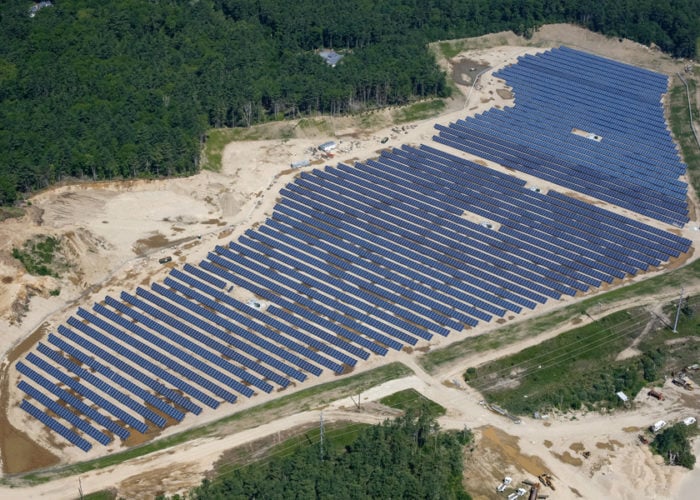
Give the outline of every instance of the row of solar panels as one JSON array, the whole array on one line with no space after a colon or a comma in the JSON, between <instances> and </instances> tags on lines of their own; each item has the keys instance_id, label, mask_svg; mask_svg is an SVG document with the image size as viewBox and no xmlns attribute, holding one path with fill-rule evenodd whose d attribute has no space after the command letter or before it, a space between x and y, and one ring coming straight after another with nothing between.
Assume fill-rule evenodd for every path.
<instances>
[{"instance_id":1,"label":"row of solar panels","mask_svg":"<svg viewBox=\"0 0 700 500\"><path fill-rule=\"evenodd\" d=\"M608 223L601 224L596 217L588 216L582 219L585 224L577 222L580 217L577 211L564 209L560 203L556 211L546 210L542 205L540 199L542 195L531 190L524 190L519 186L505 186L501 184L491 183L487 181L474 185L470 184L462 187L462 194L468 194L470 198L461 197L466 200L476 198L488 201L490 205L496 206L493 201L494 195L498 195L499 202L504 210L514 206L519 210L526 210L530 213L566 221L570 226L577 227L590 232L604 232L613 229L617 232L621 231L616 224ZM637 250L643 251L657 258L665 259L669 250L685 250L690 242L686 239L668 239L668 233L664 234L647 226L651 230L644 230L644 226L636 225L634 230L621 229L624 236L624 248L631 246ZM395 171L396 175L406 178L411 175L404 167L418 167L420 163L410 158L403 157L401 166ZM433 177L431 187L451 196L457 183L446 184L440 179ZM655 251L653 247L647 244L650 239L664 248L668 247L664 253ZM382 172L392 168L383 155L380 159ZM420 175L423 179L430 173L421 168ZM614 235L609 235L610 240L620 242ZM491 198L483 196L487 192ZM638 230L642 230L643 234L639 235ZM509 219L503 221L507 224ZM447 178L447 173L442 175Z\"/></svg>"},{"instance_id":2,"label":"row of solar panels","mask_svg":"<svg viewBox=\"0 0 700 500\"><path fill-rule=\"evenodd\" d=\"M547 64L545 55L539 56L526 56L521 58L517 67L506 68L498 72L499 76L506 74L519 77L532 76L534 81L532 83L538 87L532 89L528 88L531 93L539 93L543 90L551 90L558 94L554 97L562 96L571 97L567 102L574 107L585 99L595 98L595 106L610 105L613 111L618 112L623 120L633 116L642 117L644 113L658 111L661 107L660 94L666 91L665 87L659 92L651 91L650 96L655 93L656 102L643 102L626 90L613 89L609 87L602 88L590 85L590 80L580 79L572 80L572 74L559 72L555 64ZM563 82L572 82L564 87ZM609 80L609 75L603 79Z\"/></svg>"},{"instance_id":3,"label":"row of solar panels","mask_svg":"<svg viewBox=\"0 0 700 500\"><path fill-rule=\"evenodd\" d=\"M572 49L563 47L538 54L538 57L526 56L519 58L518 63L525 61L535 61L541 64L550 63L554 65L552 69L558 73L570 76L575 76L589 87L599 89L601 93L608 93L636 101L646 102L652 105L659 105L658 95L666 90L667 82L665 75Z\"/></svg>"},{"instance_id":4,"label":"row of solar panels","mask_svg":"<svg viewBox=\"0 0 700 500\"><path fill-rule=\"evenodd\" d=\"M43 344L39 344L38 351L58 366L54 366L32 352L26 359L61 384L67 385L82 398L87 398L116 417L122 423L116 424L35 371L27 368L22 362L18 364L18 370L72 407L67 409L23 381L19 387L56 414L103 444L110 442L111 438L95 429L85 420L78 417L74 411L96 421L124 439L130 434L122 425L126 425L145 433L148 426L109 401L114 399L160 426L166 424L164 419L116 388L122 386L159 410L179 420L183 419L183 414L123 376L113 371L73 345L51 334L50 341L64 352L106 378L109 382L86 370ZM178 341L193 352L211 361L212 357L205 355L199 346L109 297L105 301L123 314L127 314L163 336L157 336L99 304L94 305L97 313L150 343L146 345L108 322L82 309L77 313L105 332L137 349L137 354L75 318L70 318L68 322L89 336L89 340L61 326L58 331L72 342L87 349L140 382L151 380L146 385L180 404L201 411L199 407L193 407L189 401L144 375L142 369L149 370L177 387L215 407L219 403L197 390L190 390L189 384L178 383L153 363L144 359L143 355L179 372L208 390L231 401L235 401L207 380L174 361L168 362L152 345L202 370L204 374L234 386L240 385L217 373L189 354L171 345L169 341ZM93 344L90 340L96 340L125 358L138 364L140 370ZM65 437L86 451L92 446L70 431ZM196 274L220 285L222 281L199 269L189 265L188 270L195 270ZM55 429L63 425L45 412L37 409L43 416L43 422L56 422ZM287 352L268 342L267 346L273 353L288 356ZM81 382L77 382L61 371L59 366L80 377ZM316 374L320 374L321 370L307 362L300 360L302 364ZM85 385L92 385L109 397L107 399ZM154 312L142 301L132 298L134 302ZM266 361L275 364L279 362L270 356ZM247 387L238 386L248 394L253 394ZM333 364L337 372L343 370L339 364ZM178 283L169 278L169 284L178 287ZM311 358L315 353L305 348ZM246 376L246 372L238 371L239 375ZM178 271L180 277L187 275ZM199 286L208 286L198 281ZM231 364L228 369L236 370ZM140 291L143 296L149 292ZM352 362L354 358L344 357Z\"/></svg>"},{"instance_id":5,"label":"row of solar panels","mask_svg":"<svg viewBox=\"0 0 700 500\"><path fill-rule=\"evenodd\" d=\"M667 258L667 254L663 254L652 249L648 249L637 244L633 241L626 240L613 234L605 236L610 241L606 241L606 245L610 245L611 242L623 245L621 254L625 260L626 259L625 252L629 252L630 246L635 251L647 252L651 254L656 258ZM600 234L604 232L602 227L588 226L584 226L573 221L569 218L565 219L570 226L575 227L579 227L588 231ZM314 193L315 200L319 198L318 194L319 190L315 188ZM652 259L650 261L653 265L657 265L658 261ZM503 218L499 222L507 223L509 219ZM529 206L528 210L532 211L537 208L534 206ZM541 219L540 222L546 223L546 219ZM631 236L627 236L631 239L635 239ZM504 215L509 215L506 211ZM491 215L487 213L486 216ZM556 256L552 258L556 259Z\"/></svg>"},{"instance_id":6,"label":"row of solar panels","mask_svg":"<svg viewBox=\"0 0 700 500\"><path fill-rule=\"evenodd\" d=\"M615 171L631 176L636 184L659 190L673 196L684 193L687 187L677 176L684 174L685 168L676 155L672 158L666 158L654 147L647 153L633 152L625 145L615 141L607 136L592 148L587 138L571 133L571 122L560 125L559 129L554 129L551 125L552 120L547 118L535 122L529 115L503 112L495 113L489 110L477 119L455 121L454 128L465 131L498 144L502 141L527 147L565 159L574 164L597 170L606 171L611 168ZM543 123L550 125L548 130Z\"/></svg>"},{"instance_id":7,"label":"row of solar panels","mask_svg":"<svg viewBox=\"0 0 700 500\"><path fill-rule=\"evenodd\" d=\"M631 133L640 134L650 133L649 141L658 143L666 151L675 151L668 142L667 132L660 104L654 106L644 105L637 105L632 101L626 101L617 97L607 99L596 90L590 90L569 80L558 78L554 75L533 71L525 73L524 68L506 68L498 73L499 77L507 79L509 84L517 88L527 82L531 84L517 95L518 105L522 102L532 106L534 115L548 116L554 104L562 106L562 113L555 118L559 123L580 115L581 122L601 127L613 137L624 138L630 144L640 144L638 139L634 139ZM595 113L604 107L609 110L601 114ZM610 119L614 115L620 118L618 122ZM632 130L626 130L623 126L629 126ZM542 108L536 105L542 103Z\"/></svg>"},{"instance_id":8,"label":"row of solar panels","mask_svg":"<svg viewBox=\"0 0 700 500\"><path fill-rule=\"evenodd\" d=\"M590 185L598 181L598 185L621 200L629 203L633 202L670 215L687 214L687 208L681 193L658 189L658 199L654 200L650 194L656 192L651 186L643 187L636 183L624 181L620 183L617 176L580 165L560 156L553 157L551 151L543 153L538 150L502 137L503 132L481 132L454 124L448 127L437 126L441 136L469 147L476 154L486 153L499 160L519 163L528 168L535 171L551 169L555 172L566 169L582 181Z\"/></svg>"},{"instance_id":9,"label":"row of solar panels","mask_svg":"<svg viewBox=\"0 0 700 500\"><path fill-rule=\"evenodd\" d=\"M665 76L644 74L648 83L614 81L613 74L638 74L635 70L621 70L621 66L591 55L573 52L567 49L523 57L519 64L507 67L495 75L504 78L513 86L516 96L516 106L507 110L493 110L450 127L440 133L439 142L535 175L611 202L665 222L681 225L687 222L686 185L677 178L686 171L666 126L660 100L661 94L666 91ZM574 127L604 136L602 142L588 141L570 133ZM598 76L588 78L573 69L580 59L586 61L587 73ZM468 142L476 131L490 134L483 144ZM453 130L461 126L469 129L470 139L463 136ZM650 196L644 189L663 193L667 196ZM506 140L504 145L492 147L494 140ZM551 173L542 164L550 161ZM504 154L504 149L515 151L514 155ZM641 94L632 89L646 87ZM584 178L587 171L593 174L589 179ZM570 181L577 178L579 186Z\"/></svg>"},{"instance_id":10,"label":"row of solar panels","mask_svg":"<svg viewBox=\"0 0 700 500\"><path fill-rule=\"evenodd\" d=\"M464 144L460 138L441 132L441 134L433 137L436 142L477 156L542 179L610 203L657 220L671 224L681 226L688 221L687 215L670 212L656 207L654 200L650 198L644 201L630 194L622 196L611 187L607 188L591 179L582 178L580 173L561 164L558 168L543 168L541 161L535 162L526 162L504 158L500 151L493 150L493 154L486 151L481 147L475 147L471 144ZM647 195L651 195L651 190Z\"/></svg>"}]
</instances>

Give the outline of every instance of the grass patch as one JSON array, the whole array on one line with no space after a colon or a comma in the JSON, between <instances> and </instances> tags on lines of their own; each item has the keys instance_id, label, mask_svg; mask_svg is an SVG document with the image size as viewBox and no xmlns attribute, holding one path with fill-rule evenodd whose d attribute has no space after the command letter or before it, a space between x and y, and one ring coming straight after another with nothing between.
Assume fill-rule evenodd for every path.
<instances>
[{"instance_id":1,"label":"grass patch","mask_svg":"<svg viewBox=\"0 0 700 500\"><path fill-rule=\"evenodd\" d=\"M418 361L425 370L432 373L442 366L456 361L467 356L499 348L522 339L535 336L586 314L597 317L597 311L614 303L633 298L640 304L653 299L651 297L664 288L680 288L681 284L696 282L700 279L700 260L696 260L688 266L621 288L595 296L575 304L570 305L551 313L511 325L505 326L489 333L464 339L441 349L429 352L421 356Z\"/></svg>"},{"instance_id":2,"label":"grass patch","mask_svg":"<svg viewBox=\"0 0 700 500\"><path fill-rule=\"evenodd\" d=\"M683 158L687 166L691 184L696 193L700 193L700 151L693 135L688 112L688 98L685 87L678 78L674 78L674 85L669 92L670 112L669 120L673 134L680 145ZM696 99L697 80L684 75L690 91L690 99L693 116L696 126L700 125L700 116Z\"/></svg>"},{"instance_id":3,"label":"grass patch","mask_svg":"<svg viewBox=\"0 0 700 500\"><path fill-rule=\"evenodd\" d=\"M69 476L107 467L177 445L200 437L222 435L255 427L263 423L315 407L322 406L331 401L360 392L390 380L402 377L413 373L410 369L401 363L395 362L354 376L346 377L300 391L234 414L212 423L173 435L136 447L101 458L68 466L58 469L30 473L16 478L25 482L36 483L46 482L55 478Z\"/></svg>"},{"instance_id":4,"label":"grass patch","mask_svg":"<svg viewBox=\"0 0 700 500\"><path fill-rule=\"evenodd\" d=\"M202 151L202 168L208 170L217 172L221 170L223 152L227 144L236 141L250 141L276 139L283 140L295 137L293 124L274 121L246 128L242 127L212 129L207 132L207 139Z\"/></svg>"},{"instance_id":5,"label":"grass patch","mask_svg":"<svg viewBox=\"0 0 700 500\"><path fill-rule=\"evenodd\" d=\"M435 100L422 101L399 109L393 114L394 122L398 124L410 122L427 119L438 115L446 106L444 101L440 99L433 99Z\"/></svg>"},{"instance_id":6,"label":"grass patch","mask_svg":"<svg viewBox=\"0 0 700 500\"><path fill-rule=\"evenodd\" d=\"M328 119L322 118L304 118L300 119L297 125L300 129L307 131L315 130L322 134L333 135L333 126Z\"/></svg>"},{"instance_id":7,"label":"grass patch","mask_svg":"<svg viewBox=\"0 0 700 500\"><path fill-rule=\"evenodd\" d=\"M591 409L614 408L623 405L615 393L622 390L632 399L645 385L662 379L665 373L676 372L700 359L700 314L700 296L688 297L688 306L679 321L678 333L674 334L668 320L663 320L638 307L614 313L585 326L568 331L552 339L468 371L464 377L468 384L482 392L488 401L496 403L514 413L525 414L536 411L545 412L554 409L561 411L576 410L584 406ZM641 354L617 361L618 354L633 344ZM670 303L664 308L668 312L675 312L675 304Z\"/></svg>"},{"instance_id":8,"label":"grass patch","mask_svg":"<svg viewBox=\"0 0 700 500\"><path fill-rule=\"evenodd\" d=\"M21 249L15 248L12 249L12 256L23 264L28 273L35 275L60 277L56 269L55 257L60 245L60 239L50 236L41 236L34 239L26 241L23 245Z\"/></svg>"},{"instance_id":9,"label":"grass patch","mask_svg":"<svg viewBox=\"0 0 700 500\"><path fill-rule=\"evenodd\" d=\"M651 318L649 313L640 308L630 310L617 312L588 325L564 333L554 338L477 368L476 372L465 378L471 386L481 391L490 402L494 402L514 413L521 414L538 411L579 409L583 405L601 404L608 406L617 406L616 391L623 391L632 397L646 384L636 360L615 362L616 356L644 331ZM647 381L655 380L659 374L650 367Z\"/></svg>"},{"instance_id":10,"label":"grass patch","mask_svg":"<svg viewBox=\"0 0 700 500\"><path fill-rule=\"evenodd\" d=\"M25 210L21 208L8 206L9 207L0 206L0 222L8 219L15 218L20 218L25 214Z\"/></svg>"},{"instance_id":11,"label":"grass patch","mask_svg":"<svg viewBox=\"0 0 700 500\"><path fill-rule=\"evenodd\" d=\"M85 494L81 496L82 500L115 500L117 497L116 491L109 489L104 490L100 490L89 494Z\"/></svg>"},{"instance_id":12,"label":"grass patch","mask_svg":"<svg viewBox=\"0 0 700 500\"><path fill-rule=\"evenodd\" d=\"M294 436L272 448L265 458L277 458L290 456L298 450L310 446L320 446L320 429L318 424L313 427L295 436ZM328 424L324 426L324 440L332 442L334 446L344 447L355 441L363 429L369 427L369 424L340 422L338 423Z\"/></svg>"},{"instance_id":13,"label":"grass patch","mask_svg":"<svg viewBox=\"0 0 700 500\"><path fill-rule=\"evenodd\" d=\"M414 389L406 389L382 398L379 402L386 406L406 411L420 411L426 409L431 418L436 418L446 414L446 409L442 406L426 397Z\"/></svg>"},{"instance_id":14,"label":"grass patch","mask_svg":"<svg viewBox=\"0 0 700 500\"><path fill-rule=\"evenodd\" d=\"M207 132L207 138L202 151L202 168L208 170L217 172L221 170L222 166L222 157L225 146L231 142L238 140L255 140L259 139L259 132L255 126L250 128L232 128L212 129Z\"/></svg>"},{"instance_id":15,"label":"grass patch","mask_svg":"<svg viewBox=\"0 0 700 500\"><path fill-rule=\"evenodd\" d=\"M383 127L387 125L387 120L385 120L381 112L382 111L373 110L371 111L366 111L359 115L358 120L358 126L363 129L368 130L372 130L377 129Z\"/></svg>"},{"instance_id":16,"label":"grass patch","mask_svg":"<svg viewBox=\"0 0 700 500\"><path fill-rule=\"evenodd\" d=\"M446 59L451 59L456 56L467 48L466 40L457 40L455 41L450 41L440 42L438 46L441 53Z\"/></svg>"}]
</instances>

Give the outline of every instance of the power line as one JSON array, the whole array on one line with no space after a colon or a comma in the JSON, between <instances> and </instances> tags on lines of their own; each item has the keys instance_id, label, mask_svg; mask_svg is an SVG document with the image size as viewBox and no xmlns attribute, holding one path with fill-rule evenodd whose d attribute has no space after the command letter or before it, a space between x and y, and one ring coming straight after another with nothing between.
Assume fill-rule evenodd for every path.
<instances>
[{"instance_id":1,"label":"power line","mask_svg":"<svg viewBox=\"0 0 700 500\"><path fill-rule=\"evenodd\" d=\"M551 361L559 359L563 357L564 361L584 353L589 352L607 343L608 339L614 340L625 335L635 327L641 326L642 322L636 322L630 325L624 324L633 321L633 319L629 319L608 327L604 331L609 330L610 334L598 337L596 343L591 343L588 339L584 338L573 342L565 346L559 347L531 358L526 359L519 363L502 368L491 373L491 375L499 375L503 376L507 373L522 366L526 366L525 370L518 379L528 375L527 370L533 370L527 366L534 365L549 365ZM586 343L579 348L571 349L571 346ZM624 329L616 331L612 331L613 328L618 328L624 325ZM475 386L481 385L478 382L470 385ZM562 353L553 357L552 354Z\"/></svg>"}]
</instances>

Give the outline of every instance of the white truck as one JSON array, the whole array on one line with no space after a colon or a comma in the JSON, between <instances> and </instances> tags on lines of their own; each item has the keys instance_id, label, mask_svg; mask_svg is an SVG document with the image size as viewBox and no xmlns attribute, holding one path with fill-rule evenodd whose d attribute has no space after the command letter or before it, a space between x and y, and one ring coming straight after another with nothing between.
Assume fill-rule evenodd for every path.
<instances>
[{"instance_id":1,"label":"white truck","mask_svg":"<svg viewBox=\"0 0 700 500\"><path fill-rule=\"evenodd\" d=\"M506 476L503 480L501 484L497 487L497 491L499 492L503 492L511 483L513 478Z\"/></svg>"},{"instance_id":2,"label":"white truck","mask_svg":"<svg viewBox=\"0 0 700 500\"><path fill-rule=\"evenodd\" d=\"M666 426L666 422L664 420L660 420L656 422L650 427L651 433L655 433L659 431Z\"/></svg>"}]
</instances>

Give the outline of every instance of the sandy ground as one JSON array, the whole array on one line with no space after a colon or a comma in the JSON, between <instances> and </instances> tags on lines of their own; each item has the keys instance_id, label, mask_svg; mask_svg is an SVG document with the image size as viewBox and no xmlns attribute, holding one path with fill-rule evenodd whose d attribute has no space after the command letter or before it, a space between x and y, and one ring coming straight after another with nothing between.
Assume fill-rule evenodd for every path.
<instances>
[{"instance_id":1,"label":"sandy ground","mask_svg":"<svg viewBox=\"0 0 700 500\"><path fill-rule=\"evenodd\" d=\"M310 156L310 149L331 138L339 143L335 156L327 165L376 157L384 147L430 142L436 122L444 123L491 108L513 105L504 83L492 77L490 69L480 76L480 90L464 87L442 116L406 126L374 130L363 129L347 119L333 120L334 133L306 130L296 139L230 143L224 152L222 170L176 180L87 183L53 188L34 196L26 217L0 223L0 353L4 353L5 367L73 313L77 305L88 305L105 297L162 279L173 265L200 261L214 245L227 242L270 215L279 189L296 175L289 163ZM415 368L417 376L401 383L410 383L451 410L442 423L447 427L494 425L520 442L530 455L538 456L557 477L588 498L601 498L613 493L625 498L642 493L658 484L658 499L678 486L680 474L654 464L652 457L633 444L637 434L620 433L617 417L589 415L575 421L526 422L521 426L497 419L478 405L479 395L445 387L441 381L457 378L460 368L485 359L467 360L433 377L424 373L402 352L383 358L375 357L355 370L361 371L398 358ZM557 25L543 28L528 42L505 32L467 41L468 49L452 61L471 61L496 69L523 54L562 44L669 73L680 70L682 63L633 42L608 39L571 26ZM122 484L144 470L187 472L194 485L223 450L319 417L311 411L215 442L194 442L183 445L188 453L164 452L82 477L84 491ZM74 266L62 279L27 276L10 255L11 249L37 234L50 234L64 239L65 259ZM611 462L594 474L560 460L552 453L564 454L569 444L584 439L585 450L597 450L596 443L617 440L625 445L621 449L596 451ZM11 389L15 387L17 374L10 371L1 390L10 423L45 445L51 445L49 434L15 407L20 398ZM163 430L162 436L207 422L274 397L274 393L202 413L199 417L188 416L182 424ZM76 496L69 484L78 480L70 478L32 489L9 490L12 495L52 497ZM619 417L645 427L655 418L657 408L646 408ZM518 321L584 298L579 297L550 302L507 321ZM55 449L62 462L84 459L83 453L71 448ZM510 347L512 351L560 332L553 331ZM464 333L431 342L431 348L461 339ZM692 230L695 220L682 233L698 243L700 232ZM169 482L162 482L169 492L188 486L184 483ZM495 323L472 330L469 334L487 332L501 326ZM549 190L545 182L517 173L532 184ZM172 265L159 265L158 258L173 255ZM377 397L394 391L391 384L378 390ZM339 403L337 419L348 417L340 408L353 406ZM505 437L487 430L491 442ZM57 287L62 291L57 298L47 293ZM316 382L331 380L334 375L323 375ZM569 498L564 492L558 489L556 498ZM89 457L105 452L96 448ZM651 479L639 481L642 472ZM670 298L672 291L659 291ZM379 141L388 136L386 145ZM501 350L492 357L506 354ZM550 440L551 449L543 445Z\"/></svg>"}]
</instances>

